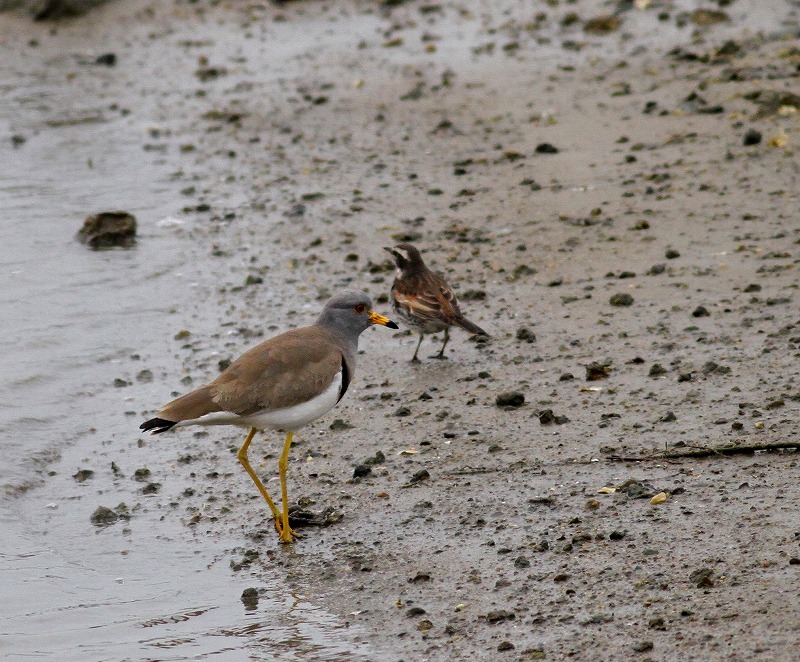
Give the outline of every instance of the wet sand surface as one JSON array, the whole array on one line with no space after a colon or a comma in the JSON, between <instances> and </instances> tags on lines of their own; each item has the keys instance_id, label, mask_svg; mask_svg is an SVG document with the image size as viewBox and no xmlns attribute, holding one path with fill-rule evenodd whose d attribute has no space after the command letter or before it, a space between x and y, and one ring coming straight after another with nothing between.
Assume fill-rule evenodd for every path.
<instances>
[{"instance_id":1,"label":"wet sand surface","mask_svg":"<svg viewBox=\"0 0 800 662\"><path fill-rule=\"evenodd\" d=\"M653 2L615 8L598 3L363 2L223 3L160 1L110 4L76 20L41 24L7 13L0 24L4 104L0 114L4 246L2 308L6 324L2 419L5 547L0 554L2 646L6 658L114 659L447 660L626 659L793 660L798 646L800 547L796 453L790 450L704 457L663 457L709 447L792 443L797 440L798 281L797 160L800 58L797 10L782 3L736 2L698 14L691 3ZM344 517L288 546L279 546L265 505L235 458L244 435L228 429L192 430L145 438L136 429L163 402L214 377L224 363L267 336L312 322L326 296L343 286L366 288L385 314L393 271L382 245L412 240L455 287L467 315L493 335L485 344L454 331L446 360L408 364L417 338L381 329L365 332L357 377L339 407L295 436L289 497L315 512L331 507ZM87 214L122 208L138 217L139 237L133 249L92 252L72 238ZM259 436L250 458L275 492L280 434ZM102 505L118 515L108 526L93 526L91 516ZM521 407L498 407L497 396L512 391L525 396ZM354 480L354 468L368 462L370 473ZM259 600L239 600L246 588L255 588ZM426 338L421 357L439 349Z\"/></svg>"}]
</instances>

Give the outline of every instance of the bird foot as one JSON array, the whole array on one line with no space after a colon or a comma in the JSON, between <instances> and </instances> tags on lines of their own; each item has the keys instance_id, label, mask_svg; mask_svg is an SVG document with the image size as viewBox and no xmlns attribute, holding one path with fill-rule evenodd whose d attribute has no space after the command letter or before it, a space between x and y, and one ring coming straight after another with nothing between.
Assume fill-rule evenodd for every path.
<instances>
[{"instance_id":1,"label":"bird foot","mask_svg":"<svg viewBox=\"0 0 800 662\"><path fill-rule=\"evenodd\" d=\"M297 538L301 538L302 536L290 527L284 527L281 519L275 517L274 522L275 528L279 535L279 539L281 543L292 543Z\"/></svg>"}]
</instances>

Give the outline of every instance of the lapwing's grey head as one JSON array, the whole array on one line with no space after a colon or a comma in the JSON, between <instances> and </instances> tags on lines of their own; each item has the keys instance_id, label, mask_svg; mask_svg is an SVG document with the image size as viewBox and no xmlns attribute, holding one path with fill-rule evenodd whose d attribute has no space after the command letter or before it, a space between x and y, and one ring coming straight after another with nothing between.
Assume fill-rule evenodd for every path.
<instances>
[{"instance_id":1,"label":"lapwing's grey head","mask_svg":"<svg viewBox=\"0 0 800 662\"><path fill-rule=\"evenodd\" d=\"M368 327L374 324L386 326L397 330L397 324L372 310L372 302L369 296L362 292L355 290L343 290L329 299L324 306L319 318L316 324L357 336Z\"/></svg>"},{"instance_id":2,"label":"lapwing's grey head","mask_svg":"<svg viewBox=\"0 0 800 662\"><path fill-rule=\"evenodd\" d=\"M407 243L402 243L392 247L383 248L392 255L398 268L401 272L405 272L418 270L424 268L424 262L418 249L412 245Z\"/></svg>"}]
</instances>

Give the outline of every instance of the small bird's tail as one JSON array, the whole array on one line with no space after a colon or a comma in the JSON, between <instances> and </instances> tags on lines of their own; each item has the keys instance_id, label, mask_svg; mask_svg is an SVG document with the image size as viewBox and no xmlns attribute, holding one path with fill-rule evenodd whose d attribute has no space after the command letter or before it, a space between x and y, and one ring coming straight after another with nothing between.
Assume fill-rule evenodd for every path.
<instances>
[{"instance_id":1,"label":"small bird's tail","mask_svg":"<svg viewBox=\"0 0 800 662\"><path fill-rule=\"evenodd\" d=\"M177 422L168 420L161 418L153 418L140 425L140 429L144 431L151 431L152 434L156 434L164 432L175 426Z\"/></svg>"},{"instance_id":2,"label":"small bird's tail","mask_svg":"<svg viewBox=\"0 0 800 662\"><path fill-rule=\"evenodd\" d=\"M477 325L462 316L457 320L457 324L462 328L468 332L472 334L487 336L489 335L487 332Z\"/></svg>"}]
</instances>

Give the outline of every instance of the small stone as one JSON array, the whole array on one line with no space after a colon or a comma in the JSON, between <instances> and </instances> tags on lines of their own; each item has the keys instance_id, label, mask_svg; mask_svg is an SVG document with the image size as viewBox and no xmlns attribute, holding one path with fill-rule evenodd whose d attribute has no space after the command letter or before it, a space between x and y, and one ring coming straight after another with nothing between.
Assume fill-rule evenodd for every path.
<instances>
[{"instance_id":1,"label":"small stone","mask_svg":"<svg viewBox=\"0 0 800 662\"><path fill-rule=\"evenodd\" d=\"M259 600L258 590L250 586L249 588L244 589L240 598L246 609L253 610L257 608Z\"/></svg>"},{"instance_id":2,"label":"small stone","mask_svg":"<svg viewBox=\"0 0 800 662\"><path fill-rule=\"evenodd\" d=\"M364 463L355 466L353 474L353 478L357 478L356 479L365 477L371 474L372 470L372 467Z\"/></svg>"},{"instance_id":3,"label":"small stone","mask_svg":"<svg viewBox=\"0 0 800 662\"><path fill-rule=\"evenodd\" d=\"M700 305L695 308L692 313L692 316L696 318L710 316L710 312L704 306Z\"/></svg>"},{"instance_id":4,"label":"small stone","mask_svg":"<svg viewBox=\"0 0 800 662\"><path fill-rule=\"evenodd\" d=\"M677 418L675 414L671 411L669 411L669 412L660 418L660 422L673 422L677 420Z\"/></svg>"},{"instance_id":5,"label":"small stone","mask_svg":"<svg viewBox=\"0 0 800 662\"><path fill-rule=\"evenodd\" d=\"M99 527L104 527L112 525L119 519L119 515L113 510L104 506L100 506L91 514L90 519L91 523Z\"/></svg>"},{"instance_id":6,"label":"small stone","mask_svg":"<svg viewBox=\"0 0 800 662\"><path fill-rule=\"evenodd\" d=\"M507 620L513 620L517 617L514 613L504 610L500 609L491 611L486 614L486 619L488 623L494 624L503 622Z\"/></svg>"},{"instance_id":7,"label":"small stone","mask_svg":"<svg viewBox=\"0 0 800 662\"><path fill-rule=\"evenodd\" d=\"M400 406L394 413L394 416L401 417L406 417L411 415L411 411L408 407L404 406Z\"/></svg>"},{"instance_id":8,"label":"small stone","mask_svg":"<svg viewBox=\"0 0 800 662\"><path fill-rule=\"evenodd\" d=\"M762 136L761 132L751 128L745 134L743 138L743 146L751 146L759 144L762 140Z\"/></svg>"},{"instance_id":9,"label":"small stone","mask_svg":"<svg viewBox=\"0 0 800 662\"><path fill-rule=\"evenodd\" d=\"M94 471L89 469L79 469L73 476L74 480L80 483L84 482L89 479L91 479L94 475Z\"/></svg>"},{"instance_id":10,"label":"small stone","mask_svg":"<svg viewBox=\"0 0 800 662\"><path fill-rule=\"evenodd\" d=\"M675 259L680 257L680 253L677 250L673 249L669 249L665 251L665 258L668 259Z\"/></svg>"},{"instance_id":11,"label":"small stone","mask_svg":"<svg viewBox=\"0 0 800 662\"><path fill-rule=\"evenodd\" d=\"M514 566L519 569L530 567L531 563L525 556L520 556L515 559Z\"/></svg>"},{"instance_id":12,"label":"small stone","mask_svg":"<svg viewBox=\"0 0 800 662\"><path fill-rule=\"evenodd\" d=\"M523 341L528 343L532 343L536 341L536 335L528 327L522 327L517 330L516 335L516 340Z\"/></svg>"},{"instance_id":13,"label":"small stone","mask_svg":"<svg viewBox=\"0 0 800 662\"><path fill-rule=\"evenodd\" d=\"M653 642L649 641L641 641L634 645L633 648L634 652L640 652L638 653L646 652L652 650L654 646Z\"/></svg>"},{"instance_id":14,"label":"small stone","mask_svg":"<svg viewBox=\"0 0 800 662\"><path fill-rule=\"evenodd\" d=\"M430 473L425 469L421 469L423 470L418 471L413 474L409 480L408 485L413 485L430 478Z\"/></svg>"},{"instance_id":15,"label":"small stone","mask_svg":"<svg viewBox=\"0 0 800 662\"><path fill-rule=\"evenodd\" d=\"M661 364L655 363L651 367L648 373L648 377L659 377L667 373L667 371Z\"/></svg>"},{"instance_id":16,"label":"small stone","mask_svg":"<svg viewBox=\"0 0 800 662\"><path fill-rule=\"evenodd\" d=\"M499 394L496 398L496 406L511 409L520 407L525 403L525 398L524 394L518 391L510 391Z\"/></svg>"},{"instance_id":17,"label":"small stone","mask_svg":"<svg viewBox=\"0 0 800 662\"><path fill-rule=\"evenodd\" d=\"M575 379L574 375L571 373L564 373L559 376L559 381L570 381Z\"/></svg>"},{"instance_id":18,"label":"small stone","mask_svg":"<svg viewBox=\"0 0 800 662\"><path fill-rule=\"evenodd\" d=\"M405 613L406 617L410 618L414 618L423 615L427 613L425 609L416 606L408 609Z\"/></svg>"},{"instance_id":19,"label":"small stone","mask_svg":"<svg viewBox=\"0 0 800 662\"><path fill-rule=\"evenodd\" d=\"M631 306L634 302L633 296L628 293L616 293L610 297L609 302L612 306L623 307L627 306Z\"/></svg>"},{"instance_id":20,"label":"small stone","mask_svg":"<svg viewBox=\"0 0 800 662\"><path fill-rule=\"evenodd\" d=\"M136 227L136 220L133 215L123 211L116 211L112 212L103 212L87 217L83 225L77 234L77 239L94 250L117 247L130 247L135 243Z\"/></svg>"},{"instance_id":21,"label":"small stone","mask_svg":"<svg viewBox=\"0 0 800 662\"><path fill-rule=\"evenodd\" d=\"M713 577L714 574L712 569L704 567L705 568L700 568L694 571L690 574L689 579L698 588L706 588L714 586Z\"/></svg>"},{"instance_id":22,"label":"small stone","mask_svg":"<svg viewBox=\"0 0 800 662\"><path fill-rule=\"evenodd\" d=\"M534 151L539 154L555 154L559 152L558 148L549 143L544 143L538 144Z\"/></svg>"},{"instance_id":23,"label":"small stone","mask_svg":"<svg viewBox=\"0 0 800 662\"><path fill-rule=\"evenodd\" d=\"M333 431L340 431L350 429L354 427L354 426L342 419L337 418L330 424L329 429Z\"/></svg>"},{"instance_id":24,"label":"small stone","mask_svg":"<svg viewBox=\"0 0 800 662\"><path fill-rule=\"evenodd\" d=\"M586 366L586 381L595 381L607 378L612 370L611 362L601 362L595 361Z\"/></svg>"},{"instance_id":25,"label":"small stone","mask_svg":"<svg viewBox=\"0 0 800 662\"><path fill-rule=\"evenodd\" d=\"M663 274L666 270L666 265L662 263L652 265L648 271L648 275L658 275Z\"/></svg>"},{"instance_id":26,"label":"small stone","mask_svg":"<svg viewBox=\"0 0 800 662\"><path fill-rule=\"evenodd\" d=\"M499 652L503 652L513 650L515 649L515 647L511 642L507 641L503 641L498 645L497 649Z\"/></svg>"}]
</instances>

